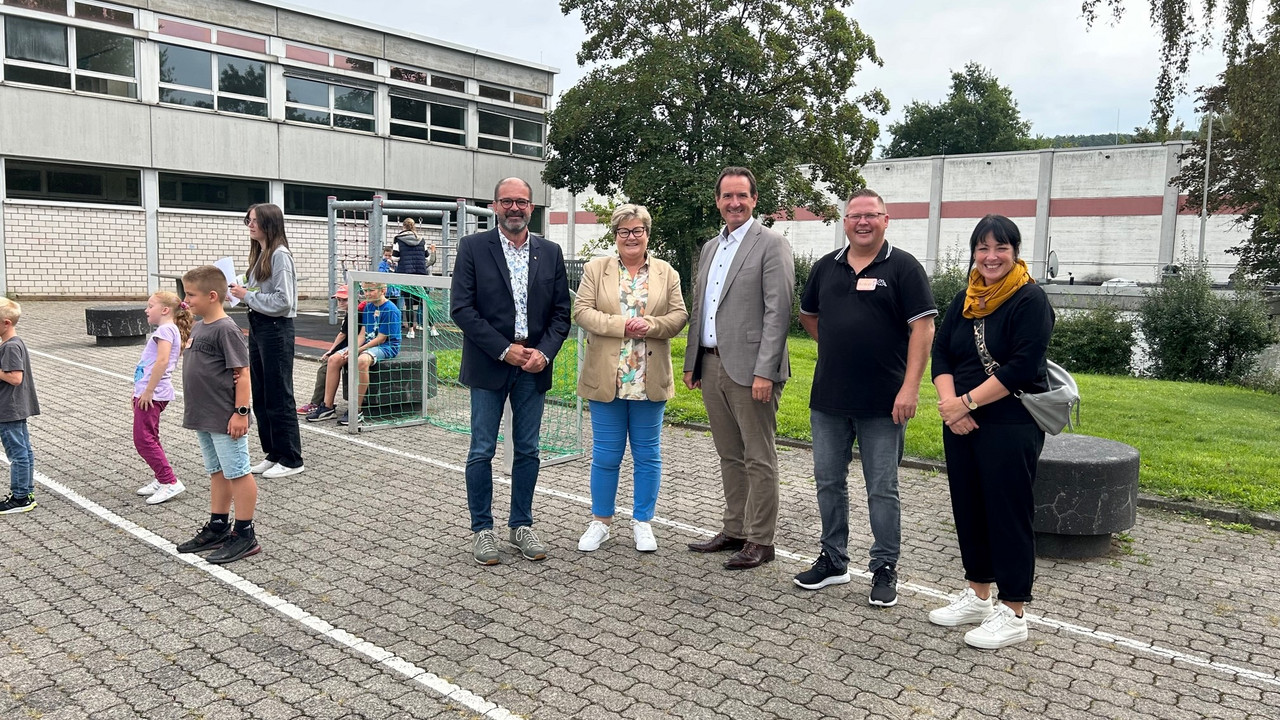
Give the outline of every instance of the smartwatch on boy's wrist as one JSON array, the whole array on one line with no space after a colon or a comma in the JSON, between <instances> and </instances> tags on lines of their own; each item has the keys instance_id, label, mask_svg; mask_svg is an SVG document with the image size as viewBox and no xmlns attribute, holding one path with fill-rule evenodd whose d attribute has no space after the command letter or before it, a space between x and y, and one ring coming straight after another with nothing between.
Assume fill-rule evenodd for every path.
<instances>
[{"instance_id":1,"label":"smartwatch on boy's wrist","mask_svg":"<svg viewBox=\"0 0 1280 720\"><path fill-rule=\"evenodd\" d=\"M249 415L250 411L249 406L238 406L234 408L236 414L243 416Z\"/></svg>"}]
</instances>

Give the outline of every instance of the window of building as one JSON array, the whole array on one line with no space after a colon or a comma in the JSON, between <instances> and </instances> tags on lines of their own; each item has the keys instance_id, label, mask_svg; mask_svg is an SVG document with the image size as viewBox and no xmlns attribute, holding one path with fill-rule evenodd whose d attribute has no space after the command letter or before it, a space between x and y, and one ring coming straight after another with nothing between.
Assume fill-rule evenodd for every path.
<instances>
[{"instance_id":1,"label":"window of building","mask_svg":"<svg viewBox=\"0 0 1280 720\"><path fill-rule=\"evenodd\" d=\"M543 157L543 125L538 122L505 116L481 110L479 114L479 128L478 147L486 149L539 158Z\"/></svg>"},{"instance_id":2,"label":"window of building","mask_svg":"<svg viewBox=\"0 0 1280 720\"><path fill-rule=\"evenodd\" d=\"M136 25L133 12L124 9L108 7L80 2L75 2L74 7L74 17L86 19L127 28L132 28Z\"/></svg>"},{"instance_id":3,"label":"window of building","mask_svg":"<svg viewBox=\"0 0 1280 720\"><path fill-rule=\"evenodd\" d=\"M465 126L466 112L465 108L433 102L423 99L397 95L392 95L390 99L391 103L391 135L463 146L465 145Z\"/></svg>"},{"instance_id":4,"label":"window of building","mask_svg":"<svg viewBox=\"0 0 1280 720\"><path fill-rule=\"evenodd\" d=\"M4 76L7 81L24 83L132 98L137 98L136 65L136 44L133 38L88 28L71 28L54 23L9 16L5 22Z\"/></svg>"},{"instance_id":5,"label":"window of building","mask_svg":"<svg viewBox=\"0 0 1280 720\"><path fill-rule=\"evenodd\" d=\"M323 217L327 216L327 198L332 195L341 201L370 201L376 192L369 190L288 184L284 186L284 214L289 215Z\"/></svg>"},{"instance_id":6,"label":"window of building","mask_svg":"<svg viewBox=\"0 0 1280 720\"><path fill-rule=\"evenodd\" d=\"M79 166L10 160L5 163L6 194L8 199L45 200L141 206L141 179L139 171L133 170L85 166Z\"/></svg>"},{"instance_id":7,"label":"window of building","mask_svg":"<svg viewBox=\"0 0 1280 720\"><path fill-rule=\"evenodd\" d=\"M165 208L243 212L251 205L268 201L269 182L202 176L185 175L160 172L159 177L159 195L160 205Z\"/></svg>"},{"instance_id":8,"label":"window of building","mask_svg":"<svg viewBox=\"0 0 1280 720\"><path fill-rule=\"evenodd\" d=\"M390 71L391 79L403 82L443 89L460 93L464 93L466 89L465 80L437 74L422 70L398 66L391 66Z\"/></svg>"},{"instance_id":9,"label":"window of building","mask_svg":"<svg viewBox=\"0 0 1280 720\"><path fill-rule=\"evenodd\" d=\"M266 63L186 47L159 43L160 77L159 101L163 103L267 117L267 86Z\"/></svg>"},{"instance_id":10,"label":"window of building","mask_svg":"<svg viewBox=\"0 0 1280 720\"><path fill-rule=\"evenodd\" d=\"M479 87L479 95L485 98L509 102L511 101L511 91L501 88L481 84Z\"/></svg>"},{"instance_id":11,"label":"window of building","mask_svg":"<svg viewBox=\"0 0 1280 720\"><path fill-rule=\"evenodd\" d=\"M371 89L354 87L300 77L286 76L286 120L316 124L371 133L375 128L374 107L376 92Z\"/></svg>"},{"instance_id":12,"label":"window of building","mask_svg":"<svg viewBox=\"0 0 1280 720\"><path fill-rule=\"evenodd\" d=\"M63 15L67 14L67 4L66 0L3 0L3 4L20 8L48 12Z\"/></svg>"}]
</instances>

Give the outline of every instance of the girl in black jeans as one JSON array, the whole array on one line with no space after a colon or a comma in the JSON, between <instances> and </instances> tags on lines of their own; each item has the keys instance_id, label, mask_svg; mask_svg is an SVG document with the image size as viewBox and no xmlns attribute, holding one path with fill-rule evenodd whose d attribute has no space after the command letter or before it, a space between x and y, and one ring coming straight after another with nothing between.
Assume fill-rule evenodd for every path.
<instances>
[{"instance_id":1,"label":"girl in black jeans","mask_svg":"<svg viewBox=\"0 0 1280 720\"><path fill-rule=\"evenodd\" d=\"M251 241L245 285L231 284L230 293L248 305L251 389L259 436L266 458L251 468L252 472L268 479L281 478L304 471L293 390L294 325L297 309L297 291L295 270L284 229L283 212L275 204L257 204L250 208L244 219Z\"/></svg>"}]
</instances>

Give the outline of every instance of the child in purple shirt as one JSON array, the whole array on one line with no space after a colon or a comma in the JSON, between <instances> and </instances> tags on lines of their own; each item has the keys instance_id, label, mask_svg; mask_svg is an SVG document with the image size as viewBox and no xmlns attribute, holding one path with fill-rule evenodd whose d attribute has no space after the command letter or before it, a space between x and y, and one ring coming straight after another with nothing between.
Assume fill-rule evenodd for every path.
<instances>
[{"instance_id":1,"label":"child in purple shirt","mask_svg":"<svg viewBox=\"0 0 1280 720\"><path fill-rule=\"evenodd\" d=\"M162 291L154 294L148 300L146 311L148 322L157 328L148 339L141 358L135 370L133 401L133 439L136 450L154 473L156 479L136 491L138 495L146 496L148 505L161 503L183 492L186 488L175 476L160 442L159 431L159 416L175 396L171 376L181 352L190 336L195 317L174 293Z\"/></svg>"}]
</instances>

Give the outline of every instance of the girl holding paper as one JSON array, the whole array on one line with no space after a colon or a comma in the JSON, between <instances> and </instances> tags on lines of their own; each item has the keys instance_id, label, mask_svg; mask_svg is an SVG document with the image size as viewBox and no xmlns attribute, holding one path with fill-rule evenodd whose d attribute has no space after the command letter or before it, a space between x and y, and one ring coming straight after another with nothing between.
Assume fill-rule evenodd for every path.
<instances>
[{"instance_id":1,"label":"girl holding paper","mask_svg":"<svg viewBox=\"0 0 1280 720\"><path fill-rule=\"evenodd\" d=\"M282 478L304 471L293 390L294 322L297 312L297 285L294 264L285 233L282 209L275 204L258 204L250 207L244 219L251 238L245 286L233 282L228 291L247 305L250 328L249 339L251 391L260 441L266 458L251 467L252 472L268 479Z\"/></svg>"}]
</instances>

